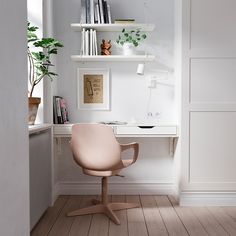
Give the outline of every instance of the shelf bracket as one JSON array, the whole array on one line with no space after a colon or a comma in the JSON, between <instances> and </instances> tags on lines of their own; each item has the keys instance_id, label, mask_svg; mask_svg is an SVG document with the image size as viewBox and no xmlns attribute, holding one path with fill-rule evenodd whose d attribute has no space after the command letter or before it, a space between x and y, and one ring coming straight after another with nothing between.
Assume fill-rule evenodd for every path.
<instances>
[{"instance_id":1,"label":"shelf bracket","mask_svg":"<svg viewBox=\"0 0 236 236\"><path fill-rule=\"evenodd\" d=\"M175 153L176 148L178 140L178 137L171 137L169 140L169 148L170 156L172 156L173 157Z\"/></svg>"}]
</instances>

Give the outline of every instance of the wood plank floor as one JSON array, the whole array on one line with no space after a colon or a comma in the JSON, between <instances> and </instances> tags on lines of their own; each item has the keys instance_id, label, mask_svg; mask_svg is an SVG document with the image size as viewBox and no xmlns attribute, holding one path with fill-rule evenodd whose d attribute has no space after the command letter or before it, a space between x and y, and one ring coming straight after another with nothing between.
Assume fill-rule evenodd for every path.
<instances>
[{"instance_id":1,"label":"wood plank floor","mask_svg":"<svg viewBox=\"0 0 236 236\"><path fill-rule=\"evenodd\" d=\"M168 235L175 236L183 236L187 235L200 236L220 236L229 235L236 236L236 207L180 207L172 196L139 196L111 196L110 200L113 202L138 202L142 207L128 210L116 211L117 215L121 221L121 225L116 225L103 215L99 214L73 217L66 217L66 213L73 210L91 205L91 200L97 196L60 196L55 203L53 207L49 208L32 231L30 236L160 236L164 236Z\"/></svg>"}]
</instances>

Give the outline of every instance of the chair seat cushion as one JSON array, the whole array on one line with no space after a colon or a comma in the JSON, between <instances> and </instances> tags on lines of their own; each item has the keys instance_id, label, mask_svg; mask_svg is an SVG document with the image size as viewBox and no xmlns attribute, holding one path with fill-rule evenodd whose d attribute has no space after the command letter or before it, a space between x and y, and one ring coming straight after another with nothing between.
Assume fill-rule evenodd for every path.
<instances>
[{"instance_id":1,"label":"chair seat cushion","mask_svg":"<svg viewBox=\"0 0 236 236\"><path fill-rule=\"evenodd\" d=\"M83 168L83 173L88 175L102 177L114 176L119 174L122 169L127 167L132 164L133 160L131 159L125 159L127 160L122 160L123 164L124 167L120 169L113 170L109 170L101 171L91 170Z\"/></svg>"}]
</instances>

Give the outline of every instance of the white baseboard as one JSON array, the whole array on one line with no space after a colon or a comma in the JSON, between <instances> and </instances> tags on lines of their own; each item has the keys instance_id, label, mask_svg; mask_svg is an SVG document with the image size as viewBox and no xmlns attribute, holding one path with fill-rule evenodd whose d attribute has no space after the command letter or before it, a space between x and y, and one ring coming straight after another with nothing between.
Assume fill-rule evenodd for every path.
<instances>
[{"instance_id":1,"label":"white baseboard","mask_svg":"<svg viewBox=\"0 0 236 236\"><path fill-rule=\"evenodd\" d=\"M183 206L236 206L236 192L184 192L180 193L180 205Z\"/></svg>"},{"instance_id":2,"label":"white baseboard","mask_svg":"<svg viewBox=\"0 0 236 236\"><path fill-rule=\"evenodd\" d=\"M166 184L154 183L109 183L109 194L122 195L169 195L173 194L173 184L169 183ZM101 184L99 183L90 183L68 182L58 182L54 187L54 198L55 198L60 195L89 195L100 194L101 192Z\"/></svg>"}]
</instances>

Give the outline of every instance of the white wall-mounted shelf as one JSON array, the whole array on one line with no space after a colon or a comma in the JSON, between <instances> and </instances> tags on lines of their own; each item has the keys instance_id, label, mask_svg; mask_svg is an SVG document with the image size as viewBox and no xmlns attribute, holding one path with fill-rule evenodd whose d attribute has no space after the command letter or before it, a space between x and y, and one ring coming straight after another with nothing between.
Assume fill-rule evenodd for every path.
<instances>
[{"instance_id":1,"label":"white wall-mounted shelf","mask_svg":"<svg viewBox=\"0 0 236 236\"><path fill-rule=\"evenodd\" d=\"M114 62L135 61L153 61L155 60L155 56L153 55L135 55L127 56L123 55L119 55L101 56L103 55L96 56L92 56L76 55L72 55L71 57L72 61L79 62L97 62L102 61L109 62Z\"/></svg>"},{"instance_id":2,"label":"white wall-mounted shelf","mask_svg":"<svg viewBox=\"0 0 236 236\"><path fill-rule=\"evenodd\" d=\"M118 32L122 31L123 28L128 29L135 29L139 28L143 31L152 31L155 29L155 25L153 24L134 23L118 24L88 24L72 23L71 26L74 31L80 31L84 28L94 29L95 30L103 32Z\"/></svg>"}]
</instances>

